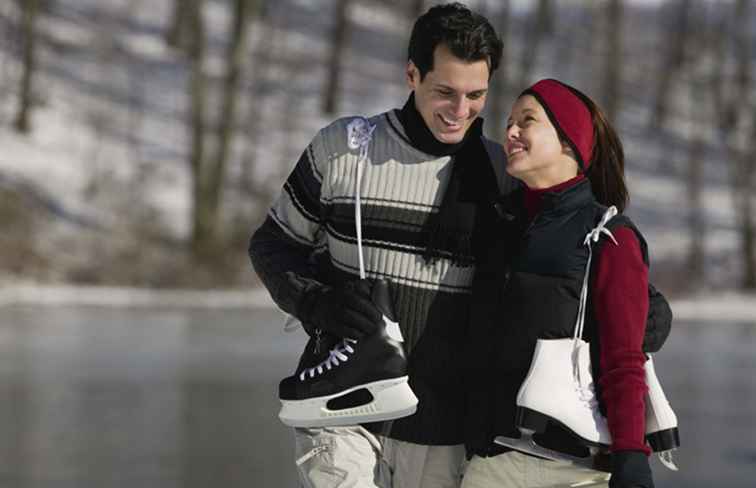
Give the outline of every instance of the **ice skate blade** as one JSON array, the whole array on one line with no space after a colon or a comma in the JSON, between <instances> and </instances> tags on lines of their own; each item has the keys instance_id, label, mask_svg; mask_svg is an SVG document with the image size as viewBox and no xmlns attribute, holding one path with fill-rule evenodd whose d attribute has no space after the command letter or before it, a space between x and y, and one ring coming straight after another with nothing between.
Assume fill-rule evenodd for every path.
<instances>
[{"instance_id":1,"label":"ice skate blade","mask_svg":"<svg viewBox=\"0 0 756 488\"><path fill-rule=\"evenodd\" d=\"M523 433L522 438L518 439L502 436L495 437L495 443L525 454L552 461L574 465L591 469L603 471L607 471L608 467L597 464L594 456L582 457L578 457L543 447L537 444L532 438L531 434Z\"/></svg>"},{"instance_id":2,"label":"ice skate blade","mask_svg":"<svg viewBox=\"0 0 756 488\"><path fill-rule=\"evenodd\" d=\"M282 406L279 417L284 424L294 427L312 427L345 426L363 423L391 420L411 415L416 412L418 400L409 386L407 376L378 381L354 387L343 391L336 394L302 400L281 400ZM366 404L337 410L328 408L326 404L331 400L346 395L362 388L366 388L373 395L373 400Z\"/></svg>"},{"instance_id":3,"label":"ice skate blade","mask_svg":"<svg viewBox=\"0 0 756 488\"><path fill-rule=\"evenodd\" d=\"M532 433L544 433L549 423L558 426L568 433L582 444L591 449L608 449L609 446L598 442L592 441L581 436L566 425L558 420L547 415L529 408L518 406L516 412L516 419L515 424L520 431L526 435L532 435Z\"/></svg>"}]
</instances>

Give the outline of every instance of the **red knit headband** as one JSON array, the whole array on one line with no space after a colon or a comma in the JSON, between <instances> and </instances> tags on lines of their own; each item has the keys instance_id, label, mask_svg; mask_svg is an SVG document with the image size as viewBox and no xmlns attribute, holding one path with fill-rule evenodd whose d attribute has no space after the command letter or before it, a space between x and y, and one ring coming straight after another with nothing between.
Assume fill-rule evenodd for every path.
<instances>
[{"instance_id":1,"label":"red knit headband","mask_svg":"<svg viewBox=\"0 0 756 488\"><path fill-rule=\"evenodd\" d=\"M579 98L577 90L554 79L542 79L524 91L521 95L533 95L543 107L560 136L567 142L575 153L580 167L584 173L590 165L594 141L594 130L591 113L585 103Z\"/></svg>"}]
</instances>

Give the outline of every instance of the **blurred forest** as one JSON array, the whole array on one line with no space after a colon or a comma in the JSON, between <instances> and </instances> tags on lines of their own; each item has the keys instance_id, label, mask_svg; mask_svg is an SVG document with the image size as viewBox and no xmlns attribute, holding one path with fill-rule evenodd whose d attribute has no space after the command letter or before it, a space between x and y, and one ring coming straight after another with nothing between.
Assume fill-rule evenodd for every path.
<instances>
[{"instance_id":1,"label":"blurred forest","mask_svg":"<svg viewBox=\"0 0 756 488\"><path fill-rule=\"evenodd\" d=\"M38 281L170 287L236 287L256 284L246 256L247 242L301 152L318 129L338 116L377 113L402 105L408 95L404 80L407 41L414 18L436 2L387 0L11 0L0 4L0 222L0 280L28 279ZM673 294L718 287L756 290L756 223L753 192L756 187L756 4L747 0L536 0L477 0L467 4L490 17L505 43L504 60L493 80L485 114L487 135L500 140L508 110L515 96L532 81L548 75L576 85L598 100L618 127L626 148L632 215L647 236L652 252L654 279Z\"/></svg>"}]
</instances>

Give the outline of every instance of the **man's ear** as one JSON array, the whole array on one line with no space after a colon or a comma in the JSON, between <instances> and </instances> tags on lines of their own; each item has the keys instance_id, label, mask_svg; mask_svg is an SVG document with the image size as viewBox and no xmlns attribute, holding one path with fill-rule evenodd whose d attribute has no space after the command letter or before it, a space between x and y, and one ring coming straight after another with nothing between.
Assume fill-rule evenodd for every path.
<instances>
[{"instance_id":1,"label":"man's ear","mask_svg":"<svg viewBox=\"0 0 756 488\"><path fill-rule=\"evenodd\" d=\"M406 71L406 79L408 86L411 90L415 90L420 81L420 74L418 69L414 63L410 60L407 64Z\"/></svg>"}]
</instances>

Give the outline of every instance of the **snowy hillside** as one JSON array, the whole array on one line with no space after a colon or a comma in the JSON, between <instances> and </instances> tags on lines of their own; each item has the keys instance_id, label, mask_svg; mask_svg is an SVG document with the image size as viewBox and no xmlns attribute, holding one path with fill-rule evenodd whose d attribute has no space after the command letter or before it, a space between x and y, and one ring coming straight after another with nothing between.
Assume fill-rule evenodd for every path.
<instances>
[{"instance_id":1,"label":"snowy hillside","mask_svg":"<svg viewBox=\"0 0 756 488\"><path fill-rule=\"evenodd\" d=\"M190 232L190 176L187 160L187 64L182 54L167 46L163 37L172 4L169 0L56 0L41 21L40 67L35 86L36 104L31 135L22 136L10 129L21 68L17 41L0 44L0 189L20 193L34 225L29 232L35 255L53 270L31 274L42 281L109 282L91 262L100 260L160 267L163 278L149 278L143 285L192 285L165 276L187 264L180 252ZM272 3L266 21L253 24L241 100L240 135L235 141L224 202L224 221L239 238L232 267L239 276L229 283L248 284L255 282L244 259L243 236L249 234L312 135L331 119L319 111L321 92L324 83L331 1L286 0ZM655 15L659 2L628 2L625 25L622 111L618 125L625 144L632 201L630 212L649 239L656 281L676 282L664 273L677 273L689 240L686 229L685 187L681 176L687 155L688 116L676 113L673 128L654 133L647 130L651 102L649 73L659 68L655 48L664 41ZM408 92L403 84L404 50L412 19L386 3L358 2L350 15L354 28L344 68L345 76L340 114L371 114L402 105ZM738 274L737 236L730 192L724 172L723 154L713 133L706 144L705 214L707 227L707 287L731 286ZM596 28L570 29L567 20L587 21L571 2L558 2L561 21L553 38L544 43L533 78L554 75L592 92L597 92L599 80L592 74L602 66L601 49L594 49ZM207 68L218 84L229 14L226 1L207 1L210 48ZM514 20L507 44L510 80L521 54L522 17L529 11L529 2L514 2ZM14 1L0 4L0 21L9 40L15 39L20 15ZM243 189L245 180L267 188L265 196L252 196ZM137 285L149 272L135 273L122 281ZM564 50L566 36L571 36L570 53ZM497 15L496 7L488 7L488 14ZM221 117L215 103L212 117ZM477 1L472 6L497 3Z\"/></svg>"}]
</instances>

